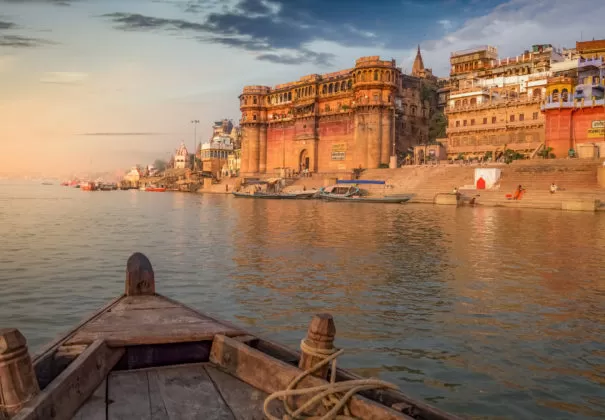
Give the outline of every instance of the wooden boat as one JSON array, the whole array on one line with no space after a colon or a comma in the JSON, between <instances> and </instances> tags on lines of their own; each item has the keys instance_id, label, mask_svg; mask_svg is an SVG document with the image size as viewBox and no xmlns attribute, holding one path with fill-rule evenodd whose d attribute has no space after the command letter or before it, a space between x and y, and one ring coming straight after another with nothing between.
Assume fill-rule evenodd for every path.
<instances>
[{"instance_id":1,"label":"wooden boat","mask_svg":"<svg viewBox=\"0 0 605 420\"><path fill-rule=\"evenodd\" d=\"M400 195L386 196L352 196L348 197L342 196L332 195L321 197L329 201L338 201L360 203L392 203L396 204L400 203L404 203L410 200L411 196Z\"/></svg>"},{"instance_id":2,"label":"wooden boat","mask_svg":"<svg viewBox=\"0 0 605 420\"><path fill-rule=\"evenodd\" d=\"M152 185L151 185L147 187L146 186L145 191L150 192L165 192L167 188L163 187L159 187Z\"/></svg>"},{"instance_id":3,"label":"wooden boat","mask_svg":"<svg viewBox=\"0 0 605 420\"><path fill-rule=\"evenodd\" d=\"M306 338L301 343L302 353L254 335L232 324L213 318L156 293L154 273L150 262L143 254L135 253L127 260L125 293L43 349L33 360L28 353L25 337L16 329L0 329L0 418L13 420L120 419L234 419L251 420L267 418L273 420L285 419L284 412L294 410L306 401L313 406L301 409L312 414L325 415L324 419L335 419L334 412L345 412L357 419L397 420L402 419L449 420L456 417L402 394L393 385L360 377L343 369L329 368L328 363L343 352L334 348L335 325L329 313L313 316ZM335 395L332 399L318 391L323 389ZM297 412L287 418L298 420L303 418ZM310 399L312 394L316 396L315 405ZM294 393L302 394L295 399L290 396ZM277 399L291 395L283 402Z\"/></svg>"},{"instance_id":4,"label":"wooden boat","mask_svg":"<svg viewBox=\"0 0 605 420\"><path fill-rule=\"evenodd\" d=\"M336 184L328 187L324 187L320 188L319 192L318 197L323 199L341 197L348 197L360 194L360 189L354 185L344 186Z\"/></svg>"},{"instance_id":5,"label":"wooden boat","mask_svg":"<svg viewBox=\"0 0 605 420\"><path fill-rule=\"evenodd\" d=\"M296 194L282 193L269 193L257 191L252 193L238 192L232 192L233 195L238 198L246 198L267 199L295 199L300 198Z\"/></svg>"},{"instance_id":6,"label":"wooden boat","mask_svg":"<svg viewBox=\"0 0 605 420\"><path fill-rule=\"evenodd\" d=\"M97 185L93 182L82 182L84 183L80 183L80 189L83 191L96 191L97 189Z\"/></svg>"}]
</instances>

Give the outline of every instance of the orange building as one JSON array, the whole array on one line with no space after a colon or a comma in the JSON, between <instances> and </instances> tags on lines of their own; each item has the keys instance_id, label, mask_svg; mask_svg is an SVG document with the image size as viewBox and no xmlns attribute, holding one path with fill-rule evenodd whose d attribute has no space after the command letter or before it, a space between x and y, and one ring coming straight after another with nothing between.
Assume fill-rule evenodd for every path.
<instances>
[{"instance_id":1,"label":"orange building","mask_svg":"<svg viewBox=\"0 0 605 420\"><path fill-rule=\"evenodd\" d=\"M278 85L273 88L265 86L245 86L240 97L242 140L242 151L241 174L274 173L283 167L296 171L307 169L311 172L333 172L350 171L354 168L374 168L390 164L392 155L428 140L428 124L430 113L430 101L422 92L424 83L433 83L434 78L429 68L425 70L419 50L412 75L405 75L396 65L395 60L385 61L376 56L364 57L357 60L354 68L321 75L315 74L303 77L298 81Z\"/></svg>"},{"instance_id":2,"label":"orange building","mask_svg":"<svg viewBox=\"0 0 605 420\"><path fill-rule=\"evenodd\" d=\"M561 76L549 78L547 88L547 98L542 107L545 116L546 126L546 147L552 147L555 157L565 157L572 153L580 157L592 158L605 156L605 60L605 40L595 41L577 42L577 50L581 57L577 62L577 78Z\"/></svg>"}]
</instances>

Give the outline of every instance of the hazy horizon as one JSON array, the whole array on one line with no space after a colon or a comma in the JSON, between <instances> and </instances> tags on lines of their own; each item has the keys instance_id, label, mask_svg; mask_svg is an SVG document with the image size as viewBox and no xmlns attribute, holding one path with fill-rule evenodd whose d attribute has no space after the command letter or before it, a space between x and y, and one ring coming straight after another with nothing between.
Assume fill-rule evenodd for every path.
<instances>
[{"instance_id":1,"label":"hazy horizon","mask_svg":"<svg viewBox=\"0 0 605 420\"><path fill-rule=\"evenodd\" d=\"M85 171L91 172L125 170L134 165L168 158L183 140L189 149L194 143L191 119L199 119L197 142L209 139L212 122L225 118L239 121L239 94L244 85L273 85L299 79L303 75L328 72L353 67L356 57L374 55L396 60L399 66L409 71L419 43L427 66L438 76L448 76L450 52L485 44L497 46L501 57L518 55L535 44L549 43L559 47L573 47L578 39L605 38L605 34L598 30L605 3L583 0L570 3L559 0L543 1L521 0L437 0L333 1L247 0L222 2L215 0L107 0L0 0L0 175L35 173L58 176Z\"/></svg>"}]
</instances>

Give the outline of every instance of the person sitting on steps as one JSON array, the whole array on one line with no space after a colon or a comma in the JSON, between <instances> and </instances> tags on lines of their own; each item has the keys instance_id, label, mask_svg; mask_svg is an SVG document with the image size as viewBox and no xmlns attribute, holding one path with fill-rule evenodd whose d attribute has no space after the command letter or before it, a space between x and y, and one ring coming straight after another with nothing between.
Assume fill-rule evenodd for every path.
<instances>
[{"instance_id":1,"label":"person sitting on steps","mask_svg":"<svg viewBox=\"0 0 605 420\"><path fill-rule=\"evenodd\" d=\"M553 194L559 190L557 189L559 189L557 185L553 182L550 187L550 193Z\"/></svg>"}]
</instances>

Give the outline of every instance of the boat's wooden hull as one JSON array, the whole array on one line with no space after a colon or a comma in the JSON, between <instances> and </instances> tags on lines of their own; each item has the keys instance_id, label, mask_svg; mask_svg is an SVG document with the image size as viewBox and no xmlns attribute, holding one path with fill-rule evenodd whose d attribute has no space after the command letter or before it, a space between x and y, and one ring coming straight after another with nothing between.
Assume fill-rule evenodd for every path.
<instances>
[{"instance_id":1,"label":"boat's wooden hull","mask_svg":"<svg viewBox=\"0 0 605 420\"><path fill-rule=\"evenodd\" d=\"M266 199L295 199L299 198L298 196L293 194L279 193L272 194L270 193L254 193L252 194L236 192L232 192L233 195L238 198L243 198Z\"/></svg>"},{"instance_id":2,"label":"boat's wooden hull","mask_svg":"<svg viewBox=\"0 0 605 420\"><path fill-rule=\"evenodd\" d=\"M199 312L155 292L155 278L149 261L141 254L134 254L128 261L125 294L111 302L47 347L31 362L24 342L17 330L0 330L0 350L0 376L3 380L0 390L0 418L8 417L12 420L111 419L134 418L172 419L202 418L207 419L264 419L263 402L269 394L286 389L291 381L316 362L311 354L298 352L250 333L234 325ZM347 405L352 415L359 419L399 420L404 419L449 420L455 417L391 389L371 389L352 396ZM325 314L314 317L305 344L313 348L331 348L335 331L331 316ZM303 377L297 388L328 384L320 375ZM345 370L336 369L336 384L361 378ZM284 413L282 405L273 400L268 406L270 412L281 419ZM320 404L319 414L326 413Z\"/></svg>"},{"instance_id":3,"label":"boat's wooden hull","mask_svg":"<svg viewBox=\"0 0 605 420\"><path fill-rule=\"evenodd\" d=\"M384 196L361 196L347 197L331 195L325 195L320 197L328 201L350 202L353 203L388 203L397 204L404 203L410 200L412 197L404 196L394 197Z\"/></svg>"}]
</instances>

